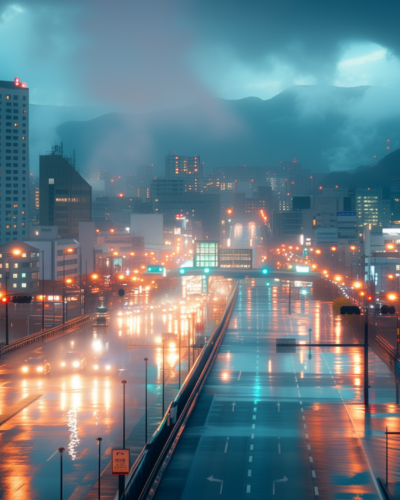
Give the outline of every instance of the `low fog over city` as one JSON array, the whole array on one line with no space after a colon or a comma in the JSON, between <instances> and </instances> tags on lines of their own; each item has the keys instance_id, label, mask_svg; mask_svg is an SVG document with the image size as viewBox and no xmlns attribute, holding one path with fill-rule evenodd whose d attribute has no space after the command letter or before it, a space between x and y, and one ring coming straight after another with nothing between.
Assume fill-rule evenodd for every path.
<instances>
[{"instance_id":1,"label":"low fog over city","mask_svg":"<svg viewBox=\"0 0 400 500\"><path fill-rule=\"evenodd\" d=\"M0 0L0 407L0 500L101 500L304 499L395 500L400 497L399 437L400 433L400 68L399 5L395 2L298 2L202 0L98 1Z\"/></svg>"}]
</instances>

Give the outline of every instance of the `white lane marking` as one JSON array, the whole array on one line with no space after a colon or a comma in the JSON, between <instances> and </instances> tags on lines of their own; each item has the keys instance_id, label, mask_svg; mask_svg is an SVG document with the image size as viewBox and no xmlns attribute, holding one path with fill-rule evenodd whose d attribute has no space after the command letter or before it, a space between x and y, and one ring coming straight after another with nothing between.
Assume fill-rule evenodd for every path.
<instances>
[{"instance_id":1,"label":"white lane marking","mask_svg":"<svg viewBox=\"0 0 400 500\"><path fill-rule=\"evenodd\" d=\"M251 456L249 456L249 462L252 462L253 461L253 457Z\"/></svg>"},{"instance_id":2,"label":"white lane marking","mask_svg":"<svg viewBox=\"0 0 400 500\"><path fill-rule=\"evenodd\" d=\"M232 404L232 412L234 412L234 407L235 409L236 404L234 401Z\"/></svg>"},{"instance_id":3,"label":"white lane marking","mask_svg":"<svg viewBox=\"0 0 400 500\"><path fill-rule=\"evenodd\" d=\"M254 434L251 434L251 439L254 439Z\"/></svg>"},{"instance_id":4,"label":"white lane marking","mask_svg":"<svg viewBox=\"0 0 400 500\"><path fill-rule=\"evenodd\" d=\"M255 406L253 409L253 412L256 412L257 410L257 409Z\"/></svg>"},{"instance_id":5,"label":"white lane marking","mask_svg":"<svg viewBox=\"0 0 400 500\"><path fill-rule=\"evenodd\" d=\"M302 405L302 401L300 401L300 405Z\"/></svg>"},{"instance_id":6,"label":"white lane marking","mask_svg":"<svg viewBox=\"0 0 400 500\"><path fill-rule=\"evenodd\" d=\"M310 456L309 459L310 463L313 463L313 457Z\"/></svg>"},{"instance_id":7,"label":"white lane marking","mask_svg":"<svg viewBox=\"0 0 400 500\"><path fill-rule=\"evenodd\" d=\"M248 477L251 477L252 475L252 470L248 470Z\"/></svg>"},{"instance_id":8,"label":"white lane marking","mask_svg":"<svg viewBox=\"0 0 400 500\"><path fill-rule=\"evenodd\" d=\"M315 496L319 496L318 486L317 488L315 485L314 489L315 493Z\"/></svg>"},{"instance_id":9,"label":"white lane marking","mask_svg":"<svg viewBox=\"0 0 400 500\"><path fill-rule=\"evenodd\" d=\"M273 495L275 495L275 483L284 482L288 481L288 479L285 475L282 479L276 480L273 481Z\"/></svg>"},{"instance_id":10,"label":"white lane marking","mask_svg":"<svg viewBox=\"0 0 400 500\"><path fill-rule=\"evenodd\" d=\"M220 495L222 494L223 484L223 480L216 479L212 476L211 476L206 479L210 481L211 482L217 482L221 483L220 491Z\"/></svg>"},{"instance_id":11,"label":"white lane marking","mask_svg":"<svg viewBox=\"0 0 400 500\"><path fill-rule=\"evenodd\" d=\"M312 470L312 477L315 478L316 478L316 474L314 470Z\"/></svg>"},{"instance_id":12,"label":"white lane marking","mask_svg":"<svg viewBox=\"0 0 400 500\"><path fill-rule=\"evenodd\" d=\"M279 442L278 445L278 454L281 454L281 446Z\"/></svg>"},{"instance_id":13,"label":"white lane marking","mask_svg":"<svg viewBox=\"0 0 400 500\"><path fill-rule=\"evenodd\" d=\"M304 428L307 428L306 424L304 424Z\"/></svg>"},{"instance_id":14,"label":"white lane marking","mask_svg":"<svg viewBox=\"0 0 400 500\"><path fill-rule=\"evenodd\" d=\"M253 415L253 420L256 420L256 415Z\"/></svg>"},{"instance_id":15,"label":"white lane marking","mask_svg":"<svg viewBox=\"0 0 400 500\"><path fill-rule=\"evenodd\" d=\"M304 414L302 417L303 420L305 420Z\"/></svg>"},{"instance_id":16,"label":"white lane marking","mask_svg":"<svg viewBox=\"0 0 400 500\"><path fill-rule=\"evenodd\" d=\"M306 439L309 439L309 435L306 433L305 435Z\"/></svg>"},{"instance_id":17,"label":"white lane marking","mask_svg":"<svg viewBox=\"0 0 400 500\"><path fill-rule=\"evenodd\" d=\"M277 404L278 410L279 413L280 411L280 402L278 402Z\"/></svg>"},{"instance_id":18,"label":"white lane marking","mask_svg":"<svg viewBox=\"0 0 400 500\"><path fill-rule=\"evenodd\" d=\"M224 453L227 453L228 446L228 442L226 442L225 446Z\"/></svg>"},{"instance_id":19,"label":"white lane marking","mask_svg":"<svg viewBox=\"0 0 400 500\"><path fill-rule=\"evenodd\" d=\"M250 450L253 451L254 450L254 446L252 443L250 446Z\"/></svg>"},{"instance_id":20,"label":"white lane marking","mask_svg":"<svg viewBox=\"0 0 400 500\"><path fill-rule=\"evenodd\" d=\"M239 373L238 380L240 380L242 372L241 370Z\"/></svg>"},{"instance_id":21,"label":"white lane marking","mask_svg":"<svg viewBox=\"0 0 400 500\"><path fill-rule=\"evenodd\" d=\"M255 429L255 424L252 424L252 429Z\"/></svg>"},{"instance_id":22,"label":"white lane marking","mask_svg":"<svg viewBox=\"0 0 400 500\"><path fill-rule=\"evenodd\" d=\"M57 454L58 450L58 449L46 460L49 461Z\"/></svg>"},{"instance_id":23,"label":"white lane marking","mask_svg":"<svg viewBox=\"0 0 400 500\"><path fill-rule=\"evenodd\" d=\"M246 492L249 493L251 492L251 485L247 485L247 487Z\"/></svg>"}]
</instances>

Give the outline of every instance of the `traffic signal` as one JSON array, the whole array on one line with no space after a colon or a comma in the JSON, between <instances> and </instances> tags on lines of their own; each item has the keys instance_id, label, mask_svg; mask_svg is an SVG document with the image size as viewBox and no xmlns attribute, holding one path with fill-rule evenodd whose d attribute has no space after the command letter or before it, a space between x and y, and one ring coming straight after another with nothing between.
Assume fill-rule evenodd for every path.
<instances>
[{"instance_id":1,"label":"traffic signal","mask_svg":"<svg viewBox=\"0 0 400 500\"><path fill-rule=\"evenodd\" d=\"M268 275L268 269L264 268L262 270L262 274L266 275L267 273Z\"/></svg>"},{"instance_id":2,"label":"traffic signal","mask_svg":"<svg viewBox=\"0 0 400 500\"><path fill-rule=\"evenodd\" d=\"M125 290L121 288L121 289L118 290L118 294L121 298L122 297L125 295Z\"/></svg>"},{"instance_id":3,"label":"traffic signal","mask_svg":"<svg viewBox=\"0 0 400 500\"><path fill-rule=\"evenodd\" d=\"M394 306L382 305L380 310L382 315L391 314L395 314L396 312L395 308Z\"/></svg>"},{"instance_id":4,"label":"traffic signal","mask_svg":"<svg viewBox=\"0 0 400 500\"><path fill-rule=\"evenodd\" d=\"M368 295L366 299L367 299L367 301L371 302L373 300L373 296L372 295Z\"/></svg>"},{"instance_id":5,"label":"traffic signal","mask_svg":"<svg viewBox=\"0 0 400 500\"><path fill-rule=\"evenodd\" d=\"M179 271L179 272L181 275L185 274L185 269L183 268L182 267Z\"/></svg>"},{"instance_id":6,"label":"traffic signal","mask_svg":"<svg viewBox=\"0 0 400 500\"><path fill-rule=\"evenodd\" d=\"M360 315L360 308L357 306L341 306L340 310L340 314L344 315L347 314L351 315L353 314Z\"/></svg>"},{"instance_id":7,"label":"traffic signal","mask_svg":"<svg viewBox=\"0 0 400 500\"><path fill-rule=\"evenodd\" d=\"M32 300L32 296L17 295L13 295L11 300L12 300L13 303L30 303Z\"/></svg>"}]
</instances>

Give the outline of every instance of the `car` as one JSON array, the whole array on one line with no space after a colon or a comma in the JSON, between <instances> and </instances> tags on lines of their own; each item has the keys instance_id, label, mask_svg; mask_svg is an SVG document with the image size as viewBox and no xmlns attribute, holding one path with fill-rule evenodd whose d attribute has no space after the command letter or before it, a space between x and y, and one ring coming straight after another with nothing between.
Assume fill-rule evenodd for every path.
<instances>
[{"instance_id":1,"label":"car","mask_svg":"<svg viewBox=\"0 0 400 500\"><path fill-rule=\"evenodd\" d=\"M50 371L50 363L45 359L41 357L36 358L31 358L27 359L21 367L21 373L24 375L47 375Z\"/></svg>"},{"instance_id":2,"label":"car","mask_svg":"<svg viewBox=\"0 0 400 500\"><path fill-rule=\"evenodd\" d=\"M64 358L61 362L60 366L63 371L80 371L84 369L86 365L86 359L81 353L77 352L68 352Z\"/></svg>"},{"instance_id":3,"label":"car","mask_svg":"<svg viewBox=\"0 0 400 500\"><path fill-rule=\"evenodd\" d=\"M116 372L116 366L114 362L108 357L103 357L96 358L94 361L91 368L93 372L99 375L106 375L111 374Z\"/></svg>"}]
</instances>

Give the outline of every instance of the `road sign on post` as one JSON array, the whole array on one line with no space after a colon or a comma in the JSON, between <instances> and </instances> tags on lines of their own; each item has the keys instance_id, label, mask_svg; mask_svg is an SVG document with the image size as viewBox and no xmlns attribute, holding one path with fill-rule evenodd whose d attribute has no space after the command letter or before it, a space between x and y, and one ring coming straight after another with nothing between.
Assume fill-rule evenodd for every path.
<instances>
[{"instance_id":1,"label":"road sign on post","mask_svg":"<svg viewBox=\"0 0 400 500\"><path fill-rule=\"evenodd\" d=\"M148 265L147 268L147 273L162 274L164 273L164 267L162 266L152 265Z\"/></svg>"},{"instance_id":2,"label":"road sign on post","mask_svg":"<svg viewBox=\"0 0 400 500\"><path fill-rule=\"evenodd\" d=\"M129 449L112 449L112 475L128 475L130 471L130 464L129 458L130 454Z\"/></svg>"}]
</instances>

